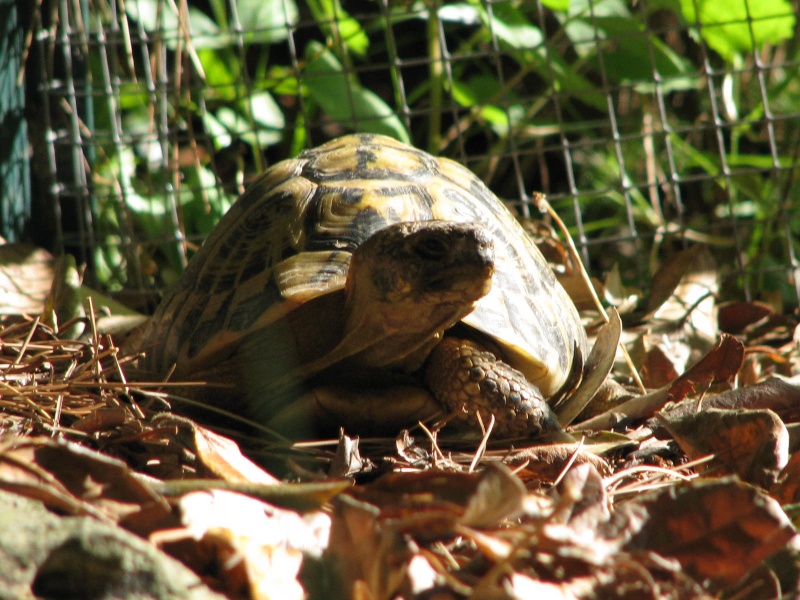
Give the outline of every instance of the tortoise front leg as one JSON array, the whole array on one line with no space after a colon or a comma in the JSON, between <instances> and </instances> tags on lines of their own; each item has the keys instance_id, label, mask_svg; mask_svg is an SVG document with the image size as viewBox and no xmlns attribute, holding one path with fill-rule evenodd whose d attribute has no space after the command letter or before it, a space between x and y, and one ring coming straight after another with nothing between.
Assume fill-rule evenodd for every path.
<instances>
[{"instance_id":1,"label":"tortoise front leg","mask_svg":"<svg viewBox=\"0 0 800 600\"><path fill-rule=\"evenodd\" d=\"M431 352L424 368L425 381L435 398L450 412L455 414L455 420L474 428L478 427L478 414L485 427L489 424L492 414L495 418L494 435L503 438L523 436L532 437L551 431L562 430L557 419L537 387L528 381L522 373L501 360L494 354L475 341L453 337L445 337Z\"/></svg>"}]
</instances>

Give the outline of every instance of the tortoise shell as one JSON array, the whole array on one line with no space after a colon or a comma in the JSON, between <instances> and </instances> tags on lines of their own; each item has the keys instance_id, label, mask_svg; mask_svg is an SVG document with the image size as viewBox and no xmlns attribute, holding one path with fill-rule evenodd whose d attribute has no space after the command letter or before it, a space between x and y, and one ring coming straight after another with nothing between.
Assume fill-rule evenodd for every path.
<instances>
[{"instance_id":1,"label":"tortoise shell","mask_svg":"<svg viewBox=\"0 0 800 600\"><path fill-rule=\"evenodd\" d=\"M392 224L413 221L451 221L479 225L494 242L495 263L491 291L477 303L462 325L494 342L506 362L523 373L549 399L566 384L575 361L586 356L587 342L577 311L537 248L505 205L467 168L447 158L439 158L381 135L347 135L272 166L234 203L190 262L188 268L158 308L143 344L150 347L144 366L164 374L174 366L176 379L214 368L234 354L244 338L268 327L274 330L305 302L343 291L352 252L374 233ZM326 323L311 323L310 327L325 329Z\"/></svg>"}]
</instances>

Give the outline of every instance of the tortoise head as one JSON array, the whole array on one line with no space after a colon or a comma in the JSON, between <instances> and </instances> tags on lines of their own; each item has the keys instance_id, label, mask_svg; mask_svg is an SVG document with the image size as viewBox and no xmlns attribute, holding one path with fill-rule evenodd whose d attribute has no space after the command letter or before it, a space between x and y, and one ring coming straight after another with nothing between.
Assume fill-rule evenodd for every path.
<instances>
[{"instance_id":1,"label":"tortoise head","mask_svg":"<svg viewBox=\"0 0 800 600\"><path fill-rule=\"evenodd\" d=\"M494 269L494 254L492 239L477 225L442 221L425 221L394 224L377 231L356 249L351 260L346 284L345 329L347 336L368 337L383 358L377 361L392 365L392 355L401 356L430 345L436 336L471 312L476 302L490 291Z\"/></svg>"}]
</instances>

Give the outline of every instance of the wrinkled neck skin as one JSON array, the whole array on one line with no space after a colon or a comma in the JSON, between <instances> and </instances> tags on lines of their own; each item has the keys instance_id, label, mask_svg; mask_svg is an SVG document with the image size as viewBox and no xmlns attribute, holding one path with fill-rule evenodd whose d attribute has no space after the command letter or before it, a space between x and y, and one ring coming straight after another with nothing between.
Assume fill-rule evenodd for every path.
<instances>
[{"instance_id":1,"label":"wrinkled neck skin","mask_svg":"<svg viewBox=\"0 0 800 600\"><path fill-rule=\"evenodd\" d=\"M440 340L445 330L459 321L473 310L474 302L429 302L427 298L421 301L414 294L397 303L377 300L366 290L357 285L348 288L342 317L346 324L341 342L329 352L317 360L302 367L307 376L318 373L334 365L344 368L384 368L411 373L421 367L431 350Z\"/></svg>"},{"instance_id":2,"label":"wrinkled neck skin","mask_svg":"<svg viewBox=\"0 0 800 600\"><path fill-rule=\"evenodd\" d=\"M342 345L355 350L347 361L361 366L394 368L407 372L415 371L422 365L430 351L439 341L445 330L459 321L474 309L474 301L466 302L462 299L421 297L417 294L409 294L405 298L389 301L360 297L362 288L357 286L357 290L347 296L345 306L346 328Z\"/></svg>"}]
</instances>

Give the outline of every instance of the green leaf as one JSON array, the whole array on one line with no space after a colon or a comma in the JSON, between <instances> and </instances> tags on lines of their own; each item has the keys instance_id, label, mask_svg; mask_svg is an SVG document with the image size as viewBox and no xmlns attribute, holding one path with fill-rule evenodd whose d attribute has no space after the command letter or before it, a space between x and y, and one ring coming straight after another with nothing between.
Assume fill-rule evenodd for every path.
<instances>
[{"instance_id":1,"label":"green leaf","mask_svg":"<svg viewBox=\"0 0 800 600\"><path fill-rule=\"evenodd\" d=\"M570 0L542 0L542 4L546 7L554 11L567 12L570 7Z\"/></svg>"},{"instance_id":2,"label":"green leaf","mask_svg":"<svg viewBox=\"0 0 800 600\"><path fill-rule=\"evenodd\" d=\"M575 99L599 110L607 110L605 95L599 87L583 76L569 63L556 54L551 54L549 58L549 64L537 67L537 71L547 78L552 78L552 85L556 91L573 96Z\"/></svg>"},{"instance_id":3,"label":"green leaf","mask_svg":"<svg viewBox=\"0 0 800 600\"><path fill-rule=\"evenodd\" d=\"M633 18L627 4L624 0L572 0L570 4L569 18L581 18L610 17L615 16Z\"/></svg>"},{"instance_id":4,"label":"green leaf","mask_svg":"<svg viewBox=\"0 0 800 600\"><path fill-rule=\"evenodd\" d=\"M236 0L237 11L240 25L244 30L244 43L272 43L282 41L288 38L289 30L297 23L299 16L297 5L293 0Z\"/></svg>"},{"instance_id":5,"label":"green leaf","mask_svg":"<svg viewBox=\"0 0 800 600\"><path fill-rule=\"evenodd\" d=\"M278 104L270 94L266 92L262 92L253 95L248 99L249 107L255 122L264 126L264 127L282 131L286 123L284 115Z\"/></svg>"},{"instance_id":6,"label":"green leaf","mask_svg":"<svg viewBox=\"0 0 800 600\"><path fill-rule=\"evenodd\" d=\"M484 19L486 24L502 42L515 49L527 49L539 47L543 42L543 36L539 28L531 24L523 14L509 3L492 4L491 18L486 10L481 10L481 15Z\"/></svg>"},{"instance_id":7,"label":"green leaf","mask_svg":"<svg viewBox=\"0 0 800 600\"><path fill-rule=\"evenodd\" d=\"M218 121L231 136L227 136L228 141L234 137L243 140L255 148L263 148L274 144L278 142L282 139L282 130L269 127L258 127L254 119L249 116L245 113L235 110L229 107L222 107L216 111L216 117ZM221 139L226 138L223 135Z\"/></svg>"},{"instance_id":8,"label":"green leaf","mask_svg":"<svg viewBox=\"0 0 800 600\"><path fill-rule=\"evenodd\" d=\"M379 133L391 136L408 144L410 138L404 126L388 105L375 94L345 74L342 66L332 52L317 42L310 42L306 51L307 64L305 69L303 82L309 94L327 115L347 128L366 132Z\"/></svg>"},{"instance_id":9,"label":"green leaf","mask_svg":"<svg viewBox=\"0 0 800 600\"><path fill-rule=\"evenodd\" d=\"M568 16L564 23L564 30L567 36L580 56L591 56L597 53L597 38L605 39L605 32L595 26L595 19L602 18L616 17L632 20L632 15L622 0L599 0L590 4L588 0L572 0Z\"/></svg>"},{"instance_id":10,"label":"green leaf","mask_svg":"<svg viewBox=\"0 0 800 600\"><path fill-rule=\"evenodd\" d=\"M708 175L715 177L719 175L721 171L718 164L719 160L717 157L697 149L675 133L669 136L679 158L684 158L686 162L683 166L684 171L690 167L696 167L701 169ZM724 187L724 179L717 182Z\"/></svg>"},{"instance_id":11,"label":"green leaf","mask_svg":"<svg viewBox=\"0 0 800 600\"><path fill-rule=\"evenodd\" d=\"M482 74L471 78L466 82L454 80L452 86L452 96L462 106L469 108L477 108L480 115L501 138L508 135L511 126L519 122L524 116L524 111L513 91L504 91L500 83L494 76L487 74Z\"/></svg>"},{"instance_id":12,"label":"green leaf","mask_svg":"<svg viewBox=\"0 0 800 600\"><path fill-rule=\"evenodd\" d=\"M776 43L792 37L795 24L795 18L792 6L787 0L680 0L683 17L690 25L698 26L698 33L721 57L730 62L739 54L749 52L765 43Z\"/></svg>"},{"instance_id":13,"label":"green leaf","mask_svg":"<svg viewBox=\"0 0 800 600\"><path fill-rule=\"evenodd\" d=\"M636 83L639 92L651 92L654 88L654 72L658 74L663 82L661 87L663 91L694 89L698 86L698 81L691 64L672 50L656 36L649 36L640 22L627 17L609 16L611 17L598 17L593 20L595 28L602 33L602 37L608 41L606 45L595 44L595 48L601 47L603 64L608 80L617 83ZM599 72L601 59L595 54L590 59Z\"/></svg>"},{"instance_id":14,"label":"green leaf","mask_svg":"<svg viewBox=\"0 0 800 600\"><path fill-rule=\"evenodd\" d=\"M362 28L360 22L352 17L343 9L339 0L308 0L307 4L320 28L324 31L329 40L341 40L351 52L360 56L365 56L369 46L369 38Z\"/></svg>"},{"instance_id":15,"label":"green leaf","mask_svg":"<svg viewBox=\"0 0 800 600\"><path fill-rule=\"evenodd\" d=\"M228 129L215 115L208 111L202 111L202 117L203 125L211 140L216 150L228 147L232 144L233 138Z\"/></svg>"},{"instance_id":16,"label":"green leaf","mask_svg":"<svg viewBox=\"0 0 800 600\"><path fill-rule=\"evenodd\" d=\"M201 166L185 170L185 181L181 188L180 198L185 225L187 233L207 236L219 220L232 205L233 197L222 190L213 173L207 168Z\"/></svg>"},{"instance_id":17,"label":"green leaf","mask_svg":"<svg viewBox=\"0 0 800 600\"><path fill-rule=\"evenodd\" d=\"M160 0L137 0L125 3L125 10L128 17L139 22L147 31L161 34L166 45L170 48L175 48L179 40L188 38L195 48L221 47L226 44L221 43L221 31L217 24L200 10L192 6L188 8L186 22L182 23L178 13L174 9L174 4Z\"/></svg>"},{"instance_id":18,"label":"green leaf","mask_svg":"<svg viewBox=\"0 0 800 600\"><path fill-rule=\"evenodd\" d=\"M452 92L454 98L460 105L468 108L480 104L496 101L502 91L502 87L497 78L490 74L481 74L470 78L467 82L459 79L454 79ZM504 98L510 100L504 93Z\"/></svg>"},{"instance_id":19,"label":"green leaf","mask_svg":"<svg viewBox=\"0 0 800 600\"><path fill-rule=\"evenodd\" d=\"M336 21L342 41L347 45L351 52L360 56L365 56L369 47L369 38L362 28L360 23L340 8L336 14Z\"/></svg>"},{"instance_id":20,"label":"green leaf","mask_svg":"<svg viewBox=\"0 0 800 600\"><path fill-rule=\"evenodd\" d=\"M437 12L439 20L448 22L459 23L470 26L478 25L481 21L481 16L477 6L461 3L442 5ZM417 17L424 20L429 18L427 10L421 10L414 13ZM402 13L398 13L397 17L401 17L407 10L403 9Z\"/></svg>"},{"instance_id":21,"label":"green leaf","mask_svg":"<svg viewBox=\"0 0 800 600\"><path fill-rule=\"evenodd\" d=\"M205 76L205 83L209 91L213 91L215 96L229 99L232 94L233 86L240 82L241 78L241 67L239 64L239 73L235 72L230 66L224 55L229 53L220 51L215 49L200 49L197 54L203 69Z\"/></svg>"},{"instance_id":22,"label":"green leaf","mask_svg":"<svg viewBox=\"0 0 800 600\"><path fill-rule=\"evenodd\" d=\"M216 149L220 149L230 146L235 138L243 140L252 146L256 150L270 146L282 141L285 124L285 118L278 104L268 92L262 92L253 95L243 100L236 109L226 106L222 106L212 114L205 111L202 116L204 125L212 140Z\"/></svg>"}]
</instances>

